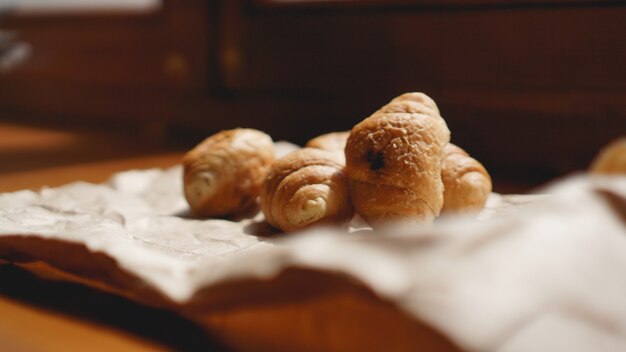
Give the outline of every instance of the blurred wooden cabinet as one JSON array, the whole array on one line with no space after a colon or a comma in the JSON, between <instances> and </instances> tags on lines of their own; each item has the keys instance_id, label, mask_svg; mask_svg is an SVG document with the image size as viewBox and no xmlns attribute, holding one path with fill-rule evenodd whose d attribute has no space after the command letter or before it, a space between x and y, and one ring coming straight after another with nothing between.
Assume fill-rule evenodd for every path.
<instances>
[{"instance_id":1,"label":"blurred wooden cabinet","mask_svg":"<svg viewBox=\"0 0 626 352\"><path fill-rule=\"evenodd\" d=\"M610 139L626 133L626 1L444 0L367 1L179 0L165 0L163 10L145 16L115 15L15 18L2 26L16 28L35 49L31 60L13 73L0 77L0 112L44 118L137 123L156 121L208 133L218 129L239 126L262 128L277 137L302 142L320 132L348 128L396 95L406 91L425 91L437 101L457 141L499 173L539 179L586 166L599 147Z\"/></svg>"},{"instance_id":2,"label":"blurred wooden cabinet","mask_svg":"<svg viewBox=\"0 0 626 352\"><path fill-rule=\"evenodd\" d=\"M42 118L77 119L99 119L129 121L161 119L167 119L173 116L163 98L173 98L183 93L206 90L208 79L209 24L207 6L204 1L185 0L181 1L165 1L162 9L148 13L58 14L50 15L38 14L9 18L3 26L17 31L22 39L31 43L33 48L32 58L13 72L0 78L0 106L5 110L14 110Z\"/></svg>"}]
</instances>

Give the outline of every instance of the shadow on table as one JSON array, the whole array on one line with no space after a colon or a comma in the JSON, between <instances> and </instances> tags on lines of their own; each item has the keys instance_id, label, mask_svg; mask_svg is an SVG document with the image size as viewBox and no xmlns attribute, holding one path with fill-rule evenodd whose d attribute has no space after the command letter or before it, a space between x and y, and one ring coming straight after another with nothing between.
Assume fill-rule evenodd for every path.
<instances>
[{"instance_id":1,"label":"shadow on table","mask_svg":"<svg viewBox=\"0 0 626 352\"><path fill-rule=\"evenodd\" d=\"M11 283L10 285L0 285L0 295L11 299L69 315L92 322L103 324L155 342L169 349L180 351L226 351L229 350L213 338L204 330L195 324L171 312L147 307L132 302L126 299L77 284L65 282L43 280L25 270L10 264L0 264L0 282Z\"/></svg>"}]
</instances>

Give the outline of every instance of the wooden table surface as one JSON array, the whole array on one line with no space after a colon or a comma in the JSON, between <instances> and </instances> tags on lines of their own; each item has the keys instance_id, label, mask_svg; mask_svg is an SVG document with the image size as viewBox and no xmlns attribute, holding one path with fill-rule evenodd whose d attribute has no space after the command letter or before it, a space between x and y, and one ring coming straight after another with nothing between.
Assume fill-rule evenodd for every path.
<instances>
[{"instance_id":1,"label":"wooden table surface","mask_svg":"<svg viewBox=\"0 0 626 352\"><path fill-rule=\"evenodd\" d=\"M77 280L66 280L52 268L38 262L22 266L0 261L0 351L153 351L184 350L351 351L406 350L448 351L456 349L447 340L423 324L407 317L390 304L381 300L368 290L345 279L315 275L309 280L300 274L285 273L269 282L250 287L285 287L284 294L242 304L230 302L227 306L185 318L176 312L145 306L113 294L83 285ZM75 181L102 182L115 172L136 168L170 167L180 161L183 152L167 150L146 150L142 156L127 152L132 142L116 140L116 136L78 134L0 123L0 193L28 188L52 187ZM316 291L319 281L325 290Z\"/></svg>"},{"instance_id":2,"label":"wooden table surface","mask_svg":"<svg viewBox=\"0 0 626 352\"><path fill-rule=\"evenodd\" d=\"M0 267L0 351L80 351L88 348L97 351L159 351L173 349L169 339L153 340L164 332L158 330L159 323L175 321L180 325L182 320L169 313L153 310L133 304L117 297L73 284L40 279L24 269L4 262ZM132 147L126 139L122 143L111 134L70 132L5 123L0 123L0 193L25 189L36 189L46 186L53 187L79 180L94 182L104 182L112 173L134 168L169 167L179 162L182 152L162 152L137 156L127 150ZM131 326L128 322L140 323L133 315L148 317L140 319L143 327ZM124 313L116 317L109 312L111 308ZM179 341L177 346L186 346ZM191 325L183 321L183 325Z\"/></svg>"}]
</instances>

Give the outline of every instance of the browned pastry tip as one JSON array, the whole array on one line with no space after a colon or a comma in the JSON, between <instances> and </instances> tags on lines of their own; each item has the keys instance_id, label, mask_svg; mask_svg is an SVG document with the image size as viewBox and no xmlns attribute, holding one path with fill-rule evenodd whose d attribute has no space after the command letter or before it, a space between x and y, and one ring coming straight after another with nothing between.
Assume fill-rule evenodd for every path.
<instances>
[{"instance_id":1,"label":"browned pastry tip","mask_svg":"<svg viewBox=\"0 0 626 352\"><path fill-rule=\"evenodd\" d=\"M444 201L442 213L474 213L479 211L483 208L492 189L492 184L491 179L487 171L483 165L458 146L450 143L444 147L443 152L442 179L444 186Z\"/></svg>"},{"instance_id":2,"label":"browned pastry tip","mask_svg":"<svg viewBox=\"0 0 626 352\"><path fill-rule=\"evenodd\" d=\"M334 132L323 134L314 138L310 140L306 143L305 147L312 148L321 149L331 151L339 151L343 153L350 131L343 131L341 132Z\"/></svg>"},{"instance_id":3,"label":"browned pastry tip","mask_svg":"<svg viewBox=\"0 0 626 352\"><path fill-rule=\"evenodd\" d=\"M412 92L408 93L405 93L395 98L388 104L382 107L378 112L393 113L417 113L429 115L440 115L440 112L434 100L425 94L420 92Z\"/></svg>"},{"instance_id":4,"label":"browned pastry tip","mask_svg":"<svg viewBox=\"0 0 626 352\"><path fill-rule=\"evenodd\" d=\"M203 141L185 155L182 162L184 169L184 194L193 212L201 216L223 216L235 214L245 210L253 204L260 193L262 184L274 159L274 146L271 137L261 131L240 128L231 130L222 131L209 137Z\"/></svg>"},{"instance_id":5,"label":"browned pastry tip","mask_svg":"<svg viewBox=\"0 0 626 352\"><path fill-rule=\"evenodd\" d=\"M343 161L339 153L313 148L304 148L292 152L274 163L264 184L261 194L261 208L269 224L286 232L292 232L316 224L338 224L347 222L352 218L353 212L349 197L348 182L343 170Z\"/></svg>"},{"instance_id":6,"label":"browned pastry tip","mask_svg":"<svg viewBox=\"0 0 626 352\"><path fill-rule=\"evenodd\" d=\"M594 160L590 168L590 172L597 174L626 174L626 137L622 137L612 142L601 150Z\"/></svg>"},{"instance_id":7,"label":"browned pastry tip","mask_svg":"<svg viewBox=\"0 0 626 352\"><path fill-rule=\"evenodd\" d=\"M356 212L371 223L375 223L390 220L426 223L431 222L440 212L443 202L443 185L441 179L442 149L449 141L450 133L445 122L440 116L434 101L422 93L408 93L396 98L369 117L353 127L345 147L346 171L351 182L351 195Z\"/></svg>"}]
</instances>

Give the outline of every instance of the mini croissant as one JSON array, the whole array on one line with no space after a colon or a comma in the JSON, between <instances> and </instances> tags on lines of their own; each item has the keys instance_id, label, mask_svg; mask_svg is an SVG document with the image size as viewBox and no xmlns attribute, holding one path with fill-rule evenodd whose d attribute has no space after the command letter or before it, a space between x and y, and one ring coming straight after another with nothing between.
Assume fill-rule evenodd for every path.
<instances>
[{"instance_id":1,"label":"mini croissant","mask_svg":"<svg viewBox=\"0 0 626 352\"><path fill-rule=\"evenodd\" d=\"M182 163L184 167L184 194L193 212L201 216L222 216L235 214L248 208L255 202L261 190L261 186L274 159L274 146L271 137L264 133L253 129L235 129L220 132L207 138L184 156Z\"/></svg>"},{"instance_id":2,"label":"mini croissant","mask_svg":"<svg viewBox=\"0 0 626 352\"><path fill-rule=\"evenodd\" d=\"M344 223L351 219L353 212L349 197L348 182L343 170L343 163L338 153L312 148L304 148L292 152L274 163L263 186L261 194L261 208L269 224L286 232L291 232L314 224L325 223Z\"/></svg>"},{"instance_id":3,"label":"mini croissant","mask_svg":"<svg viewBox=\"0 0 626 352\"><path fill-rule=\"evenodd\" d=\"M443 184L441 179L442 153L443 147L449 142L450 133L434 101L424 93L406 93L396 98L369 117L353 127L345 147L346 171L350 180L352 202L357 213L372 224L387 221L396 221L424 223L431 222L439 214L443 204Z\"/></svg>"},{"instance_id":4,"label":"mini croissant","mask_svg":"<svg viewBox=\"0 0 626 352\"><path fill-rule=\"evenodd\" d=\"M594 160L590 168L592 173L599 174L626 174L626 137L622 137L612 142L601 150Z\"/></svg>"},{"instance_id":5,"label":"mini croissant","mask_svg":"<svg viewBox=\"0 0 626 352\"><path fill-rule=\"evenodd\" d=\"M341 132L332 132L321 135L314 138L310 140L306 143L305 147L327 150L332 151L339 151L343 154L347 140L349 136L350 132L348 131L343 131Z\"/></svg>"},{"instance_id":6,"label":"mini croissant","mask_svg":"<svg viewBox=\"0 0 626 352\"><path fill-rule=\"evenodd\" d=\"M462 148L450 143L444 147L443 152L442 179L444 186L444 201L442 213L447 213L451 212L460 213L470 213L480 211L484 206L492 188L491 178L482 164L470 156Z\"/></svg>"}]
</instances>

